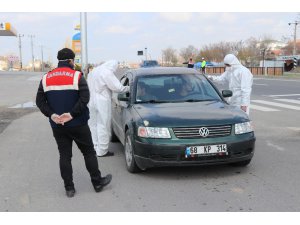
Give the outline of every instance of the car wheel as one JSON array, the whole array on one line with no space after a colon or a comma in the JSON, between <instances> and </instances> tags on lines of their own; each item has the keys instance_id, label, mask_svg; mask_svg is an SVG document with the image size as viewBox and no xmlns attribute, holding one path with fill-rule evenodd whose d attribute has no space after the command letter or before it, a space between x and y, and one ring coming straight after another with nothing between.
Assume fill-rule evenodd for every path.
<instances>
[{"instance_id":1,"label":"car wheel","mask_svg":"<svg viewBox=\"0 0 300 225\"><path fill-rule=\"evenodd\" d=\"M119 140L114 131L111 125L111 142L119 142Z\"/></svg>"},{"instance_id":2,"label":"car wheel","mask_svg":"<svg viewBox=\"0 0 300 225\"><path fill-rule=\"evenodd\" d=\"M130 135L129 130L126 131L125 142L125 157L127 170L132 173L140 172L141 171L139 167L136 164L134 157L134 146L132 144L132 140Z\"/></svg>"},{"instance_id":3,"label":"car wheel","mask_svg":"<svg viewBox=\"0 0 300 225\"><path fill-rule=\"evenodd\" d=\"M251 161L251 159L248 159L248 160L232 163L230 164L233 166L240 167L244 167L248 165Z\"/></svg>"}]
</instances>

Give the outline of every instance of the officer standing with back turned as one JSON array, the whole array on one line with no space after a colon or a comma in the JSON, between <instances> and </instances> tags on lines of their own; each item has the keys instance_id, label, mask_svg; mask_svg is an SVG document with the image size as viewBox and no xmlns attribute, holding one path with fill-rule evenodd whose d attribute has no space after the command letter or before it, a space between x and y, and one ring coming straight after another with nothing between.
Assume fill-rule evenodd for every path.
<instances>
[{"instance_id":1,"label":"officer standing with back turned","mask_svg":"<svg viewBox=\"0 0 300 225\"><path fill-rule=\"evenodd\" d=\"M112 176L109 174L104 177L101 176L96 155L93 144L90 130L88 125L89 113L87 106L90 96L89 90L86 81L81 72L74 70L74 62L75 54L71 49L65 48L58 51L57 58L59 60L57 68L44 75L40 83L36 97L36 105L45 116L49 118L50 123L58 148L60 157L59 161L61 176L63 180L67 196L72 198L75 194L75 189L73 181L73 173L71 161L72 155L72 143L75 142L82 153L84 157L86 168L90 175L92 184L96 192L100 192L102 188L111 182Z\"/></svg>"}]
</instances>

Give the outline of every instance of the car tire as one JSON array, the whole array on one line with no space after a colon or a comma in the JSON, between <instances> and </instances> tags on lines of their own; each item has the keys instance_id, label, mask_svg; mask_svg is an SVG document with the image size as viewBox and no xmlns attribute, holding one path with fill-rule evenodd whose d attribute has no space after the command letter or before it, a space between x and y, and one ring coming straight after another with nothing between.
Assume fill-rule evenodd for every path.
<instances>
[{"instance_id":1,"label":"car tire","mask_svg":"<svg viewBox=\"0 0 300 225\"><path fill-rule=\"evenodd\" d=\"M249 160L240 161L240 162L231 163L232 166L239 167L244 167L248 165L251 161L251 159L247 159Z\"/></svg>"},{"instance_id":2,"label":"car tire","mask_svg":"<svg viewBox=\"0 0 300 225\"><path fill-rule=\"evenodd\" d=\"M124 144L126 166L128 171L132 173L136 173L141 171L141 170L137 165L135 161L134 154L134 146L132 144L132 140L129 129L128 131L127 129L125 136L125 146Z\"/></svg>"},{"instance_id":3,"label":"car tire","mask_svg":"<svg viewBox=\"0 0 300 225\"><path fill-rule=\"evenodd\" d=\"M119 140L114 131L111 125L111 140L109 141L114 142L119 142Z\"/></svg>"}]
</instances>

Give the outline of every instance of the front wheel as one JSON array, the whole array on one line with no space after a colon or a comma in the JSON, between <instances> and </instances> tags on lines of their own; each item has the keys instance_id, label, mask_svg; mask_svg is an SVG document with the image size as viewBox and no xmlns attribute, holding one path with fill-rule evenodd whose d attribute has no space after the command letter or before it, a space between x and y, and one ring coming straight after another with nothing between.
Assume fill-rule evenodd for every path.
<instances>
[{"instance_id":1,"label":"front wheel","mask_svg":"<svg viewBox=\"0 0 300 225\"><path fill-rule=\"evenodd\" d=\"M132 144L132 139L131 139L129 130L126 131L125 140L125 157L127 170L132 173L136 173L141 171L139 167L137 165L135 161L134 154L134 146Z\"/></svg>"}]
</instances>

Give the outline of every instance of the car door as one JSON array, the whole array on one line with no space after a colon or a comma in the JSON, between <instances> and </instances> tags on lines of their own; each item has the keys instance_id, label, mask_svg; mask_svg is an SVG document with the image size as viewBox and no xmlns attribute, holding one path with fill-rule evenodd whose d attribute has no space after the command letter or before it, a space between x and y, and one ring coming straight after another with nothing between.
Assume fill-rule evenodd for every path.
<instances>
[{"instance_id":1,"label":"car door","mask_svg":"<svg viewBox=\"0 0 300 225\"><path fill-rule=\"evenodd\" d=\"M120 141L124 144L124 140L125 136L124 131L124 123L125 119L124 117L125 113L124 110L126 110L128 108L129 102L123 101L119 101L118 98L119 93L114 93L112 97L112 127L115 133L118 137ZM130 83L130 77L132 77L132 75L131 73L127 73L122 77L120 81L123 86L128 86ZM129 93L126 94L129 96Z\"/></svg>"}]
</instances>

